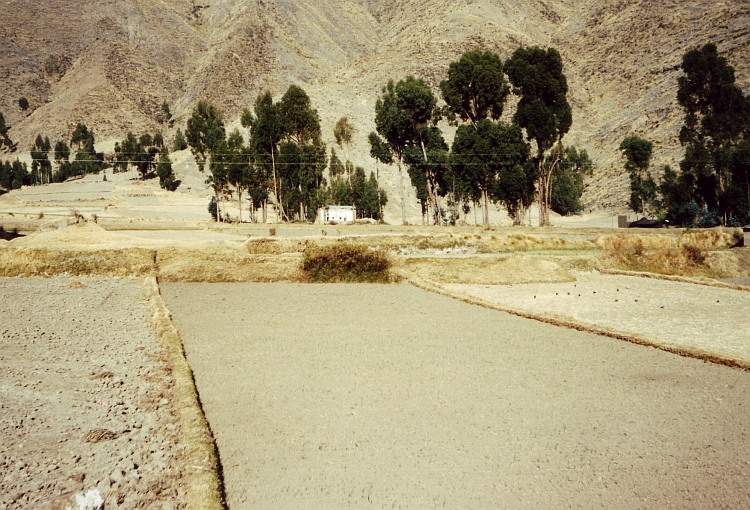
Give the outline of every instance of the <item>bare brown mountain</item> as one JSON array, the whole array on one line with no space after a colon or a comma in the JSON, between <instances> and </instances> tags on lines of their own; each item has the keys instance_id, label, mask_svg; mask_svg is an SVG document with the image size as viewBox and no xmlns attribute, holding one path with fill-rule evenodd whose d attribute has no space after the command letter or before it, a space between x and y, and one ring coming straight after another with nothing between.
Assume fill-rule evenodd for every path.
<instances>
[{"instance_id":1,"label":"bare brown mountain","mask_svg":"<svg viewBox=\"0 0 750 510\"><path fill-rule=\"evenodd\" d=\"M305 86L319 110L328 138L335 120L346 114L359 129L351 156L356 163L375 166L367 155L365 136L373 127L373 104L383 83L415 73L435 85L445 76L447 64L469 48L490 48L505 58L519 45L554 46L563 54L575 124L565 141L587 149L598 165L585 199L592 205L622 204L628 194L617 147L625 134L636 133L656 141L655 163L675 163L681 155L677 135L682 116L675 99L680 60L686 50L713 40L736 68L738 81L747 91L750 84L750 4L743 0L704 2L693 0L650 1L646 0L530 0L523 2L492 0L94 0L8 0L0 7L0 109L12 127L11 134L24 152L39 132L52 138L67 137L77 121L94 127L98 141L121 139L127 131L157 130L161 102L169 101L179 127L199 99L207 99L222 107L231 121L266 88L279 95L291 82ZM28 97L31 108L23 113L16 102L20 96Z\"/></svg>"}]
</instances>

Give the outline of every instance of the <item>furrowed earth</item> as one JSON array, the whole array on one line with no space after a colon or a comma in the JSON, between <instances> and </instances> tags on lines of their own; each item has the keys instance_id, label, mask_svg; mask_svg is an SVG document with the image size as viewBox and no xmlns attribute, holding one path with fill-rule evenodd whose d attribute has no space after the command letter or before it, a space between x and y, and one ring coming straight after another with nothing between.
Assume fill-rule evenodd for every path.
<instances>
[{"instance_id":1,"label":"furrowed earth","mask_svg":"<svg viewBox=\"0 0 750 510\"><path fill-rule=\"evenodd\" d=\"M189 195L161 196L151 183L113 183L128 200L115 200L94 181L60 186L78 195L51 193L48 187L0 196L4 230L22 235L0 243L0 364L0 509L54 508L95 491L105 508L221 508L224 496L229 508L483 507L494 506L736 508L750 505L746 481L750 468L750 343L746 313L750 300L750 249L741 247L741 232L732 229L635 231L609 228L611 218L600 215L555 219L556 227L396 227L388 225L218 224L208 222ZM309 284L300 267L305 249L335 246L368 247L389 257L391 285Z\"/></svg>"}]
</instances>

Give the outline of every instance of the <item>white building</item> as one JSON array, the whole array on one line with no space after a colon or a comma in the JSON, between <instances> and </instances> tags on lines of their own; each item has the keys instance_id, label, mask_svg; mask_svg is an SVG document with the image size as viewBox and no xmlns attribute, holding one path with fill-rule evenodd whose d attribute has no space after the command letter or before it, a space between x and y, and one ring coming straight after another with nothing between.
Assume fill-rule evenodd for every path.
<instances>
[{"instance_id":1,"label":"white building","mask_svg":"<svg viewBox=\"0 0 750 510\"><path fill-rule=\"evenodd\" d=\"M352 223L355 219L355 207L350 206L331 205L333 206L328 206L319 210L319 221L324 224L337 223Z\"/></svg>"}]
</instances>

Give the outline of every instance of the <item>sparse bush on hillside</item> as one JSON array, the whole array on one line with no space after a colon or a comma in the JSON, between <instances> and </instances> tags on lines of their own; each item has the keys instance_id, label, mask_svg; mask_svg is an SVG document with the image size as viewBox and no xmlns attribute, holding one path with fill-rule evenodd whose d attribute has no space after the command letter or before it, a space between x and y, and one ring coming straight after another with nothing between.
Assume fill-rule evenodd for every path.
<instances>
[{"instance_id":1,"label":"sparse bush on hillside","mask_svg":"<svg viewBox=\"0 0 750 510\"><path fill-rule=\"evenodd\" d=\"M386 283L392 280L389 270L391 266L390 261L385 253L371 250L366 247L347 244L337 244L332 246L307 248L303 253L301 268L309 281L323 283L343 282L354 283Z\"/></svg>"}]
</instances>

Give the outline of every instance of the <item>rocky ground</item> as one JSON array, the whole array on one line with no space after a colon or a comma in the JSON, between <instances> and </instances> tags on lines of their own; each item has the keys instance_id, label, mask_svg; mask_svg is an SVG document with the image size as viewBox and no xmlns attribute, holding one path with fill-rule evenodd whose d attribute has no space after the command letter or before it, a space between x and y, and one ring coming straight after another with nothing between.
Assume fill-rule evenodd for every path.
<instances>
[{"instance_id":1,"label":"rocky ground","mask_svg":"<svg viewBox=\"0 0 750 510\"><path fill-rule=\"evenodd\" d=\"M56 497L98 491L105 508L155 508L174 509L184 507L184 484L179 466L181 447L178 443L179 426L171 405L172 378L163 353L153 333L141 281L125 279L0 279L0 368L0 509L47 508Z\"/></svg>"}]
</instances>

